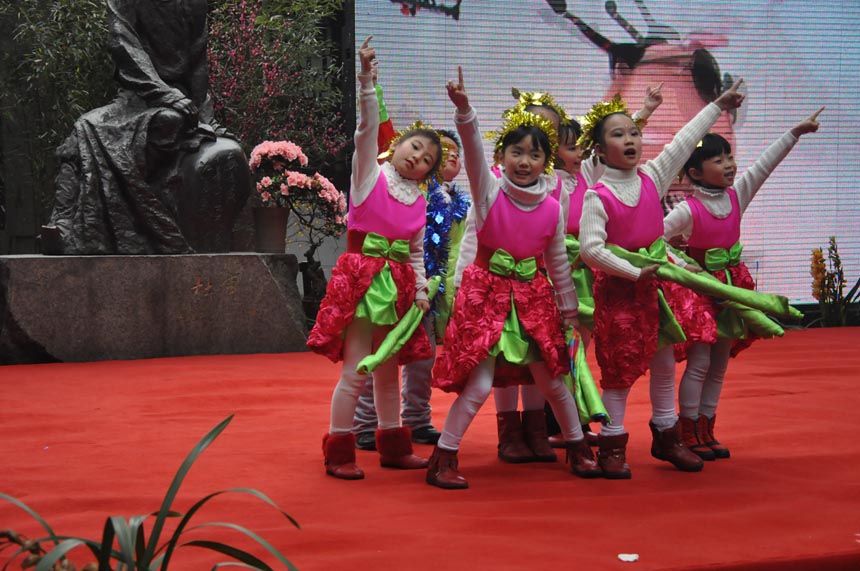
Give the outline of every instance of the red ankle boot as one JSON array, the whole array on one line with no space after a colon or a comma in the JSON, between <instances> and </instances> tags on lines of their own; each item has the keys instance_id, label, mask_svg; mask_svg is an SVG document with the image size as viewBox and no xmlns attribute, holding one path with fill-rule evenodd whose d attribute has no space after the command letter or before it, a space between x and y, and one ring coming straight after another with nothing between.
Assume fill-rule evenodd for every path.
<instances>
[{"instance_id":1,"label":"red ankle boot","mask_svg":"<svg viewBox=\"0 0 860 571\"><path fill-rule=\"evenodd\" d=\"M681 424L682 440L683 444L692 452L701 458L706 461L713 461L716 457L710 447L705 444L701 427L701 420L705 417L701 416L695 420L683 417L679 419Z\"/></svg>"},{"instance_id":2,"label":"red ankle boot","mask_svg":"<svg viewBox=\"0 0 860 571\"><path fill-rule=\"evenodd\" d=\"M708 419L705 415L700 415L699 419L701 428L699 429L703 435L703 439L706 445L711 449L714 454L715 458L722 459L730 458L730 452L728 448L723 445L715 438L714 433L715 417Z\"/></svg>"},{"instance_id":3,"label":"red ankle boot","mask_svg":"<svg viewBox=\"0 0 860 571\"><path fill-rule=\"evenodd\" d=\"M586 439L584 438L578 441L571 441L566 443L566 455L565 462L570 464L571 472L575 475L581 478L597 478L603 475L602 471Z\"/></svg>"},{"instance_id":4,"label":"red ankle boot","mask_svg":"<svg viewBox=\"0 0 860 571\"><path fill-rule=\"evenodd\" d=\"M327 474L340 479L355 480L364 478L364 472L355 464L355 436L351 433L345 434L326 434L323 439L322 446L324 454L326 470Z\"/></svg>"},{"instance_id":5,"label":"red ankle boot","mask_svg":"<svg viewBox=\"0 0 860 571\"><path fill-rule=\"evenodd\" d=\"M426 482L431 485L446 489L464 489L469 487L467 481L458 471L458 464L457 451L450 451L436 446L429 460Z\"/></svg>"},{"instance_id":6,"label":"red ankle boot","mask_svg":"<svg viewBox=\"0 0 860 571\"><path fill-rule=\"evenodd\" d=\"M683 445L680 420L671 427L661 432L652 422L648 422L652 433L652 442L651 453L653 457L672 463L679 470L687 472L700 472L705 464L703 460Z\"/></svg>"},{"instance_id":7,"label":"red ankle boot","mask_svg":"<svg viewBox=\"0 0 860 571\"><path fill-rule=\"evenodd\" d=\"M498 456L502 461L510 463L520 463L531 462L535 460L534 454L526 444L524 439L523 428L520 417L519 411L497 412L497 426L499 442L498 449Z\"/></svg>"},{"instance_id":8,"label":"red ankle boot","mask_svg":"<svg viewBox=\"0 0 860 571\"><path fill-rule=\"evenodd\" d=\"M428 459L414 455L411 438L411 430L407 427L400 427L391 429L377 430L375 434L376 440L376 447L380 454L380 463L382 467L386 467L402 469L422 469L428 467Z\"/></svg>"},{"instance_id":9,"label":"red ankle boot","mask_svg":"<svg viewBox=\"0 0 860 571\"><path fill-rule=\"evenodd\" d=\"M522 422L524 439L527 446L531 451L535 460L539 462L553 462L557 461L557 456L550 445L548 440L546 420L546 416L543 409L535 410L523 411L522 416Z\"/></svg>"},{"instance_id":10,"label":"red ankle boot","mask_svg":"<svg viewBox=\"0 0 860 571\"><path fill-rule=\"evenodd\" d=\"M603 476L608 479L631 479L631 471L629 466L626 462L626 447L630 435L626 433L612 436L598 435L598 463L602 471Z\"/></svg>"}]
</instances>

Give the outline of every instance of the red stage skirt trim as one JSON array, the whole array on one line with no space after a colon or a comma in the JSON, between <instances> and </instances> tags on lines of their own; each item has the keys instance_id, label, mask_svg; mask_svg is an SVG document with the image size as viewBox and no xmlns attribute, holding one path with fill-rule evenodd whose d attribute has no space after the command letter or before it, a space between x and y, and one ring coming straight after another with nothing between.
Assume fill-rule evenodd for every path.
<instances>
[{"instance_id":1,"label":"red stage skirt trim","mask_svg":"<svg viewBox=\"0 0 860 571\"><path fill-rule=\"evenodd\" d=\"M472 369L489 356L489 350L500 338L505 319L510 311L512 294L519 320L525 331L535 342L552 376L557 376L567 371L566 346L562 331L562 320L555 301L553 290L545 276L541 272L529 283L499 276L475 265L470 265L465 271L454 306L454 310L445 333L444 344L433 369L433 386L448 392L461 392L465 386ZM525 383L529 377L514 375ZM513 384L509 378L506 383Z\"/></svg>"},{"instance_id":2,"label":"red stage skirt trim","mask_svg":"<svg viewBox=\"0 0 860 571\"><path fill-rule=\"evenodd\" d=\"M307 345L312 351L324 355L335 363L343 359L343 343L345 330L353 320L357 304L366 293L374 276L382 270L387 259L347 252L341 255L332 271L315 325L309 334ZM413 268L408 263L400 263L388 260L389 267L398 291L396 310L398 316L402 316L411 306L414 301L416 282ZM419 327L397 354L398 364L404 364L418 360L427 359L433 355L424 327Z\"/></svg>"}]
</instances>

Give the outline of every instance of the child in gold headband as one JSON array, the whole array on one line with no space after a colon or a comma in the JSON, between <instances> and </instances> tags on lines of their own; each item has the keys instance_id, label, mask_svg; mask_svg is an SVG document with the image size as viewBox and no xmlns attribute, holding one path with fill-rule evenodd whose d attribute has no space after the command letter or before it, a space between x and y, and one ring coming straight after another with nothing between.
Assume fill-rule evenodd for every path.
<instances>
[{"instance_id":1,"label":"child in gold headband","mask_svg":"<svg viewBox=\"0 0 860 571\"><path fill-rule=\"evenodd\" d=\"M642 147L641 133L619 98L596 105L582 120L583 132L580 143L586 153L594 152L607 168L600 181L585 193L580 224L581 257L594 270L594 345L601 372L602 399L612 423L601 428L598 457L605 478L630 479L631 473L626 460L627 433L624 426L627 397L634 382L650 367L652 456L673 463L681 471L700 471L703 465L701 460L681 444L680 426L675 408L675 365L672 347L673 336L685 336L677 322L661 312L662 303L656 278L657 264L638 267L625 257L625 252L644 252L652 259L665 259L665 250L661 253L663 230L663 213L660 201L697 143L724 112L738 107L743 99L738 82L703 110L681 130L656 158L640 166ZM661 324L674 325L674 329L661 329Z\"/></svg>"},{"instance_id":2,"label":"child in gold headband","mask_svg":"<svg viewBox=\"0 0 860 571\"><path fill-rule=\"evenodd\" d=\"M424 311L429 308L423 254L426 202L422 190L431 175L442 167L443 151L438 134L434 129L416 128L408 130L393 144L389 162L379 165L377 161L379 116L378 102L372 80L372 66L376 55L368 36L359 49L360 119L355 135L355 152L353 157L346 252L338 259L307 344L309 348L335 361L343 360L342 372L332 397L330 429L322 441L327 474L344 479L362 479L365 473L355 464L355 438L351 430L357 401L367 377L355 371L360 360L372 353L388 332L414 303ZM400 401L398 365L429 357L431 353L425 330L419 327L397 355L374 369L374 391L379 423L376 436L381 466L403 469L419 469L427 466L427 460L413 455L409 428L400 426Z\"/></svg>"},{"instance_id":3,"label":"child in gold headband","mask_svg":"<svg viewBox=\"0 0 860 571\"><path fill-rule=\"evenodd\" d=\"M582 432L574 400L561 378L566 368L563 326L576 325L577 304L564 245L564 221L560 204L548 195L547 181L540 176L552 167L557 142L552 124L530 112L508 114L495 148L501 164L501 179L495 176L486 162L475 113L469 103L460 68L458 81L447 84L448 95L458 110L454 118L463 144L464 160L474 206L479 251L474 262L465 271L446 333L444 347L433 370L434 386L459 395L449 410L442 435L431 457L426 482L445 489L467 488L468 483L458 470L457 454L463 436L492 389L496 356L503 354L510 361L528 366L534 380L552 406L565 434L571 471L579 477L596 477L601 474ZM537 259L542 257L556 291L537 267Z\"/></svg>"}]
</instances>

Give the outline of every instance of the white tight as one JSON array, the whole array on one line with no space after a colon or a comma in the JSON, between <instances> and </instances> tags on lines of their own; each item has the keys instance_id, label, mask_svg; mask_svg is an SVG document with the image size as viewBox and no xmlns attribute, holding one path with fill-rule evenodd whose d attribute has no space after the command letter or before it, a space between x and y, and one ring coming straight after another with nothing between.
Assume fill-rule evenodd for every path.
<instances>
[{"instance_id":1,"label":"white tight","mask_svg":"<svg viewBox=\"0 0 860 571\"><path fill-rule=\"evenodd\" d=\"M732 343L732 339L719 339L715 344L695 343L688 349L687 365L681 380L679 390L679 404L681 416L691 419L696 419L700 414L712 419L715 414L729 360Z\"/></svg>"},{"instance_id":2,"label":"white tight","mask_svg":"<svg viewBox=\"0 0 860 571\"><path fill-rule=\"evenodd\" d=\"M439 447L449 450L458 450L463 437L478 411L491 392L495 367L495 357L489 357L477 365L471 372L464 388L450 408L441 437L438 443ZM544 362L530 363L529 368L536 385L551 406L561 427L565 440L570 441L582 440L583 436L574 399L561 377L551 378Z\"/></svg>"},{"instance_id":3,"label":"white tight","mask_svg":"<svg viewBox=\"0 0 860 571\"><path fill-rule=\"evenodd\" d=\"M649 363L650 373L649 384L652 413L651 420L660 431L670 428L679 420L675 408L675 363L673 349L670 345L656 352ZM608 436L618 435L626 432L623 425L626 409L626 402L631 388L611 389L603 389L602 400L613 423L601 427L601 434Z\"/></svg>"},{"instance_id":4,"label":"white tight","mask_svg":"<svg viewBox=\"0 0 860 571\"><path fill-rule=\"evenodd\" d=\"M391 327L376 326L369 319L357 318L346 329L344 348L344 357L341 376L333 392L331 406L331 418L329 430L330 434L345 434L351 432L356 406L367 377L356 372L356 366L363 358L372 353L389 331ZM397 360L392 358L377 367L373 372L374 400L378 417L378 429L386 429L400 427L400 397Z\"/></svg>"}]
</instances>

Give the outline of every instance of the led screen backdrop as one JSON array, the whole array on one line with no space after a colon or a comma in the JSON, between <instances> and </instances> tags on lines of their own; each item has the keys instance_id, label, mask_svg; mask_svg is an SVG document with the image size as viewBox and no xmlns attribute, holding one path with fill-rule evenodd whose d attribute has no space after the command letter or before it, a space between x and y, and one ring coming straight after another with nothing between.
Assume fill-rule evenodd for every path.
<instances>
[{"instance_id":1,"label":"led screen backdrop","mask_svg":"<svg viewBox=\"0 0 860 571\"><path fill-rule=\"evenodd\" d=\"M840 2L725 0L642 1L472 0L421 1L355 0L356 48L367 35L373 35L388 109L397 128L421 118L437 127L453 127L453 108L444 92L445 81L456 78L457 65L464 66L465 84L485 132L497 128L501 112L512 104L511 88L550 92L574 117L582 114L596 101L620 92L634 110L640 107L646 86L663 82L664 104L652 117L644 132L646 159L654 156L679 128L705 104L703 96L720 90L723 83L743 77L746 102L733 121L726 118L713 128L733 142L740 173L748 167L771 142L821 105L826 105L818 134L806 135L765 184L743 218L744 257L762 290L783 293L798 303L812 302L809 271L810 249L826 245L829 235L837 236L846 274L852 283L860 273L860 41L860 4L855 0Z\"/></svg>"}]
</instances>

